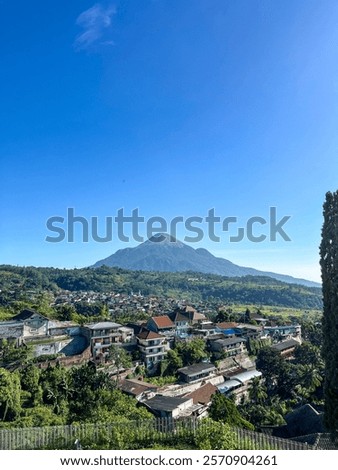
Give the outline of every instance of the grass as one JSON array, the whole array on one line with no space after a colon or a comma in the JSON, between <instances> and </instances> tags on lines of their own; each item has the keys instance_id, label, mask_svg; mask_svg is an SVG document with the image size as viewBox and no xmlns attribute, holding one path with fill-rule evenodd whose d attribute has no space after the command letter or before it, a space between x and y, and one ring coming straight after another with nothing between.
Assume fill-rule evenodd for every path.
<instances>
[{"instance_id":1,"label":"grass","mask_svg":"<svg viewBox=\"0 0 338 470\"><path fill-rule=\"evenodd\" d=\"M243 304L232 304L226 307L231 308L232 312L236 314L244 313L247 308L252 312L260 311L263 317L269 318L270 317L277 317L281 318L285 321L289 321L291 317L295 317L300 320L305 319L311 321L319 321L322 315L322 311L315 309L303 309L282 307L265 305Z\"/></svg>"}]
</instances>

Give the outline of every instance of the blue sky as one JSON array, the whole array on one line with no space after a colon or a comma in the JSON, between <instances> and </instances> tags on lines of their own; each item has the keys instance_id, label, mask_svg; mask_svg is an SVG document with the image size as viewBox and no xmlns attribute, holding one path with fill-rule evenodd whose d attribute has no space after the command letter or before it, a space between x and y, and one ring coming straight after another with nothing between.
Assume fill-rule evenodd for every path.
<instances>
[{"instance_id":1,"label":"blue sky","mask_svg":"<svg viewBox=\"0 0 338 470\"><path fill-rule=\"evenodd\" d=\"M89 218L97 215L104 229L105 217L114 216L121 207L128 216L135 207L146 218L159 215L169 221L176 216L205 216L211 207L222 218L236 216L240 227L252 216L268 217L270 207L276 207L278 216L292 216L284 227L292 241L287 242L280 237L275 241L230 243L228 234L222 234L220 243L213 242L206 237L193 247L203 247L238 264L320 281L318 254L325 192L337 190L338 160L338 3L334 0L178 0L58 1L34 0L30 2L2 0L0 4L1 57L0 88L0 264L71 267L85 267L127 245L115 239L109 243L82 242L79 232L73 242L47 243L46 220L54 216L66 217L68 207L73 207L76 214ZM181 226L176 235L182 239L187 233ZM266 227L254 226L257 233L266 233Z\"/></svg>"}]
</instances>

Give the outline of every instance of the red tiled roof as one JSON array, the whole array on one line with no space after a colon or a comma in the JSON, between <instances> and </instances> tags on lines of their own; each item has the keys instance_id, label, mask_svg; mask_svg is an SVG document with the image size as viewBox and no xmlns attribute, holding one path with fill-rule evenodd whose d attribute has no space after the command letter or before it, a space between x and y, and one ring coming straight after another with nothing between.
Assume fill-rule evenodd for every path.
<instances>
[{"instance_id":1,"label":"red tiled roof","mask_svg":"<svg viewBox=\"0 0 338 470\"><path fill-rule=\"evenodd\" d=\"M173 322L171 320L167 315L162 315L164 316L160 316L152 317L153 322L156 324L157 328L161 329L162 328L174 328L175 326Z\"/></svg>"},{"instance_id":2,"label":"red tiled roof","mask_svg":"<svg viewBox=\"0 0 338 470\"><path fill-rule=\"evenodd\" d=\"M192 398L194 404L199 404L197 403L203 404L205 405L211 401L211 398L213 394L217 392L217 387L210 383L207 383L196 390L187 395L186 394L186 398Z\"/></svg>"},{"instance_id":3,"label":"red tiled roof","mask_svg":"<svg viewBox=\"0 0 338 470\"><path fill-rule=\"evenodd\" d=\"M147 339L145 340L151 339L155 339L164 338L163 336L159 334L149 330L145 330L143 331L137 335L137 338L142 339Z\"/></svg>"}]
</instances>

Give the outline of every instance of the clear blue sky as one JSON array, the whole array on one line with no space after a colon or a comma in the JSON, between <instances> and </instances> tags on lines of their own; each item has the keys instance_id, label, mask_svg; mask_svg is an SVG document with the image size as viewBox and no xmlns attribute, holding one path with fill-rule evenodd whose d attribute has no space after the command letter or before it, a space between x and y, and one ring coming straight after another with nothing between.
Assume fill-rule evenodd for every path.
<instances>
[{"instance_id":1,"label":"clear blue sky","mask_svg":"<svg viewBox=\"0 0 338 470\"><path fill-rule=\"evenodd\" d=\"M327 191L335 191L338 186L338 4L336 0L137 0L98 1L74 0L18 2L2 0L0 4L1 57L0 88L0 208L0 263L39 266L80 267L89 265L127 245L115 239L110 243L84 242L77 236L74 243L46 243L46 220L53 216L65 217L69 206L83 217L97 216L102 221L122 207L128 215L136 207L145 218L157 215L169 220L176 216L205 216L212 207L220 217L236 216L242 224L251 216L267 217L270 206L277 207L278 216L291 215L284 227L291 239L289 243L278 237L276 241L230 243L226 234L219 243L205 239L194 247L201 246L238 264L319 280L318 251L322 221L322 205ZM184 229L178 229L178 238L186 236Z\"/></svg>"}]
</instances>

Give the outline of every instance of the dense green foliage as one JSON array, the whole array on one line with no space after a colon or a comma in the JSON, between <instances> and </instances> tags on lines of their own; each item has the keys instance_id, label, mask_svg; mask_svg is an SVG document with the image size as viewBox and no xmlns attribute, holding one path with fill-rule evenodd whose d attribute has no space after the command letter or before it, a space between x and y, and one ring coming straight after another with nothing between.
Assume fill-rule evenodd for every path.
<instances>
[{"instance_id":1,"label":"dense green foliage","mask_svg":"<svg viewBox=\"0 0 338 470\"><path fill-rule=\"evenodd\" d=\"M91 362L78 367L67 369L59 365L42 370L32 363L28 363L19 369L11 371L0 367L0 427L11 427L44 426L87 422L94 423L103 423L121 420L139 420L152 418L151 414L143 407L139 407L137 401L126 395L116 388L116 383L103 371L98 371Z\"/></svg>"},{"instance_id":2,"label":"dense green foliage","mask_svg":"<svg viewBox=\"0 0 338 470\"><path fill-rule=\"evenodd\" d=\"M149 295L168 296L195 301L215 299L222 301L247 304L270 305L299 308L320 309L322 305L321 290L315 287L309 287L293 284L287 284L269 277L257 276L249 276L233 278L216 275L196 273L169 273L134 271L129 271L118 268L101 267L96 269L88 268L67 270L63 269L4 266L0 267L0 283L2 290L0 294L0 306L5 305L16 296L22 300L21 293L25 291L28 301L29 289L55 292L59 289L64 289L72 291L86 291L127 293L141 291L143 295Z\"/></svg>"},{"instance_id":3,"label":"dense green foliage","mask_svg":"<svg viewBox=\"0 0 338 470\"><path fill-rule=\"evenodd\" d=\"M322 275L323 297L324 310L323 311L323 356L325 363L325 420L327 428L334 434L338 435L338 354L337 340L338 324L338 258L338 190L334 193L328 192L323 207L324 222L322 229L322 237L320 249L320 262Z\"/></svg>"},{"instance_id":4,"label":"dense green foliage","mask_svg":"<svg viewBox=\"0 0 338 470\"><path fill-rule=\"evenodd\" d=\"M280 353L268 347L263 348L258 351L255 367L263 373L263 380L255 379L251 382L249 390L249 398L243 402L239 408L244 417L257 427L264 425L278 425L285 424L283 418L287 412L306 403L321 407L323 402L323 389L324 367L320 352L320 347L309 342L305 341L295 349L293 360L288 360L281 356Z\"/></svg>"},{"instance_id":5,"label":"dense green foliage","mask_svg":"<svg viewBox=\"0 0 338 470\"><path fill-rule=\"evenodd\" d=\"M183 341L176 342L174 348L167 352L166 359L161 362L159 370L160 375L166 377L177 376L177 370L180 368L201 362L203 360L208 358L209 354L206 349L206 342L200 338L194 338L188 341L183 340Z\"/></svg>"},{"instance_id":6,"label":"dense green foliage","mask_svg":"<svg viewBox=\"0 0 338 470\"><path fill-rule=\"evenodd\" d=\"M210 418L218 422L226 423L229 425L253 430L254 426L249 422L242 417L235 404L232 400L228 398L224 395L220 393L217 393L213 395L210 408L209 413Z\"/></svg>"}]
</instances>

